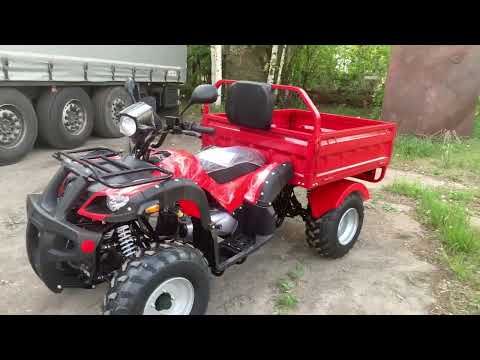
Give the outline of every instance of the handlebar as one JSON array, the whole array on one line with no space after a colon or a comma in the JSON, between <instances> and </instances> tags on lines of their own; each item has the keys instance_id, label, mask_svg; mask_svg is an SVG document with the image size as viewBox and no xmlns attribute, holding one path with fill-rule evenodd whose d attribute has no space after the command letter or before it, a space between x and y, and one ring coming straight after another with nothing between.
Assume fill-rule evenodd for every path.
<instances>
[{"instance_id":1,"label":"handlebar","mask_svg":"<svg viewBox=\"0 0 480 360\"><path fill-rule=\"evenodd\" d=\"M167 122L167 131L174 133L180 132L186 135L198 136L198 133L211 135L215 133L215 128L205 127L192 122L182 121L180 117L174 116L166 116L163 118L171 120Z\"/></svg>"},{"instance_id":2,"label":"handlebar","mask_svg":"<svg viewBox=\"0 0 480 360\"><path fill-rule=\"evenodd\" d=\"M209 134L211 135L215 133L215 128L206 127L192 123L190 127L191 130L196 132L205 134Z\"/></svg>"}]
</instances>

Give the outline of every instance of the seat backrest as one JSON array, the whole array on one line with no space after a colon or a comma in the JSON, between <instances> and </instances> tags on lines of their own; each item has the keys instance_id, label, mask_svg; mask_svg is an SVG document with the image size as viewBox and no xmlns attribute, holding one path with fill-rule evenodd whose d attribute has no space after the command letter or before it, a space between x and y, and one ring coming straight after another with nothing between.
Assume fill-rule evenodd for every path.
<instances>
[{"instance_id":1,"label":"seat backrest","mask_svg":"<svg viewBox=\"0 0 480 360\"><path fill-rule=\"evenodd\" d=\"M271 84L246 81L239 81L234 83L229 88L225 108L227 116L230 122L237 125L258 129L269 130L271 126L274 103Z\"/></svg>"}]
</instances>

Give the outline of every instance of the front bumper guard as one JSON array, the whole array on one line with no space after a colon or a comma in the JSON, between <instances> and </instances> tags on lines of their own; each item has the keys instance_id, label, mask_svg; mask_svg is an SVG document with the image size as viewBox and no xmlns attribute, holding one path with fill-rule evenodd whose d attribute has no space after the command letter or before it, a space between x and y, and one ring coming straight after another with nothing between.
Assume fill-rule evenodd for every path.
<instances>
[{"instance_id":1,"label":"front bumper guard","mask_svg":"<svg viewBox=\"0 0 480 360\"><path fill-rule=\"evenodd\" d=\"M26 244L29 261L35 272L48 288L54 292L61 292L64 287L79 287L86 288L91 287L93 279L80 278L82 273L68 266L68 262L85 265L93 275L96 264L96 251L86 254L81 249L81 243L87 239L94 241L97 247L103 234L86 230L72 224L65 220L65 216L54 209L49 211L45 201L45 194L32 194L27 196L27 205L28 221L26 233Z\"/></svg>"}]
</instances>

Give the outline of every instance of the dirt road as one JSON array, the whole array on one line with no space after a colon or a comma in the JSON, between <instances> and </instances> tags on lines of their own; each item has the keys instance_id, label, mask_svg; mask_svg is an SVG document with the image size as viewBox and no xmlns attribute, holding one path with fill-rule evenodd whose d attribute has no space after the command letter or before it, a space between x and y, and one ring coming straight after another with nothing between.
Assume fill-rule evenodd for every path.
<instances>
[{"instance_id":1,"label":"dirt road","mask_svg":"<svg viewBox=\"0 0 480 360\"><path fill-rule=\"evenodd\" d=\"M305 243L303 222L299 219L288 219L272 241L246 260L245 264L229 268L222 277L212 277L212 290L208 314L274 314L274 299L277 294L276 282L300 262L305 269L295 293L298 299L298 307L292 314L427 314L435 303L432 287L438 268L418 258L411 249L428 241L418 223L409 214L413 210L406 206L398 206L387 211L380 206L366 208L365 223L358 243L346 257L338 260L329 260L318 257ZM28 263L25 250L25 198L28 193L40 192L56 170L58 163L50 155L53 149L36 149L20 163L0 168L0 307L0 314L100 314L105 284L91 290L67 289L59 295L50 292L36 276ZM194 151L199 149L198 141L189 137L172 137L167 138L168 146L179 147ZM109 140L92 138L86 146L102 145L119 149L126 148L126 139ZM392 172L387 179L395 177L396 173Z\"/></svg>"}]
</instances>

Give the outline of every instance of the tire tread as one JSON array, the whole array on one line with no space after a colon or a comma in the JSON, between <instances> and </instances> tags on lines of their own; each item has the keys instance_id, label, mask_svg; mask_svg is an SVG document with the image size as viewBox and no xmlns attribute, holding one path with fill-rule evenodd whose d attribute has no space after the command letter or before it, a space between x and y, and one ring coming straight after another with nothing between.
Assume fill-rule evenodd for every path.
<instances>
[{"instance_id":1,"label":"tire tread","mask_svg":"<svg viewBox=\"0 0 480 360\"><path fill-rule=\"evenodd\" d=\"M147 283L151 277L151 274L155 274L163 269L176 262L187 261L195 262L208 274L208 269L203 255L198 249L185 246L186 245L175 245L173 246L163 247L156 251L148 251L137 255L138 258L133 261L129 261L123 266L115 272L112 279L109 283L109 288L104 297L104 306L103 315L116 314L128 314L135 297L142 288L135 289L135 285L143 285ZM113 299L112 296L115 292L117 294ZM143 264L147 266L139 266Z\"/></svg>"}]
</instances>

